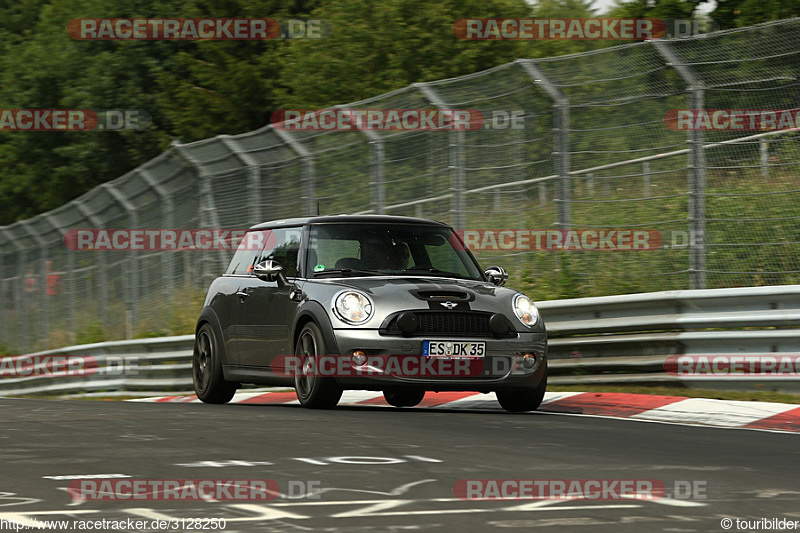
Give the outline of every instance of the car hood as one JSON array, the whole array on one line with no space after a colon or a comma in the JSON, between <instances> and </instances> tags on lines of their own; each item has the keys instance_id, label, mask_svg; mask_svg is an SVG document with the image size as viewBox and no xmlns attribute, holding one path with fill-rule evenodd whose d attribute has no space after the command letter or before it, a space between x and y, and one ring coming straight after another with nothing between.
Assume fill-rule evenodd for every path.
<instances>
[{"instance_id":1,"label":"car hood","mask_svg":"<svg viewBox=\"0 0 800 533\"><path fill-rule=\"evenodd\" d=\"M313 280L307 281L303 289L309 297L318 301L327 309L332 309L333 299L340 291L350 289L362 291L371 297L375 306L375 312L371 319L360 327L377 328L387 316L399 311L435 309L445 311L450 310L441 304L445 302L454 302L459 305L453 310L465 310L493 312L501 312L512 319L512 299L519 291L503 287L499 287L484 281L465 280L428 276L373 276L361 277ZM339 321L333 316L335 327L353 327ZM455 293L460 293L461 298L447 296Z\"/></svg>"}]
</instances>

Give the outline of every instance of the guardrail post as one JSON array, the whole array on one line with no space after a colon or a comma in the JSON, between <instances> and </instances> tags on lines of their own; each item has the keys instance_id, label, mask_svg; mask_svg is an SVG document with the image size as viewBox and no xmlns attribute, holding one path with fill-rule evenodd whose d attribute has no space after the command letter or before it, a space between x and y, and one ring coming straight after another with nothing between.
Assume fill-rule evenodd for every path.
<instances>
[{"instance_id":1,"label":"guardrail post","mask_svg":"<svg viewBox=\"0 0 800 533\"><path fill-rule=\"evenodd\" d=\"M705 207L706 165L704 145L704 134L702 130L690 130L688 141L690 148L689 152L690 190L689 215L690 225L690 289L702 289L706 287L705 242ZM672 67L687 84L688 98L691 109L704 109L704 95L703 82L691 68L675 53L667 42L663 40L652 40L653 45L665 60L667 65Z\"/></svg>"},{"instance_id":2,"label":"guardrail post","mask_svg":"<svg viewBox=\"0 0 800 533\"><path fill-rule=\"evenodd\" d=\"M273 131L294 151L304 160L304 170L303 174L304 194L303 199L305 215L310 216L317 214L317 209L315 205L315 161L312 153L307 150L304 145L295 139L288 131L278 128L273 127Z\"/></svg>"},{"instance_id":3,"label":"guardrail post","mask_svg":"<svg viewBox=\"0 0 800 533\"><path fill-rule=\"evenodd\" d=\"M137 262L135 252L131 251L126 262L128 265L128 276L123 275L123 282L127 288L126 295L126 339L133 339L136 320L136 311L139 295L139 275ZM101 185L123 208L127 212L130 223L130 229L134 229L139 227L138 220L138 214L135 206L110 183L106 183Z\"/></svg>"},{"instance_id":4,"label":"guardrail post","mask_svg":"<svg viewBox=\"0 0 800 533\"><path fill-rule=\"evenodd\" d=\"M465 168L466 156L464 147L465 141L465 131L453 131L450 135L449 151L450 155L451 183L451 211L453 215L452 226L457 229L465 229ZM441 110L447 110L452 109L444 103L439 94L427 82L414 84L433 106Z\"/></svg>"},{"instance_id":5,"label":"guardrail post","mask_svg":"<svg viewBox=\"0 0 800 533\"><path fill-rule=\"evenodd\" d=\"M161 217L163 229L176 229L174 226L174 202L171 195L167 191L155 178L147 169L141 167L134 170L139 176L159 197L161 201L162 209ZM162 279L163 286L167 293L169 302L173 302L175 296L171 286L172 275L174 262L170 263L170 259L174 256L170 252L162 251L161 259Z\"/></svg>"},{"instance_id":6,"label":"guardrail post","mask_svg":"<svg viewBox=\"0 0 800 533\"><path fill-rule=\"evenodd\" d=\"M559 180L557 206L557 227L567 230L571 225L571 190L570 175L569 118L570 105L567 97L556 84L552 82L549 78L538 66L533 60L517 60L517 62L534 82L542 87L546 94L553 100L556 113L555 118L555 131L556 137L555 142L556 170Z\"/></svg>"},{"instance_id":7,"label":"guardrail post","mask_svg":"<svg viewBox=\"0 0 800 533\"><path fill-rule=\"evenodd\" d=\"M255 158L245 151L236 140L227 135L221 135L217 137L248 169L248 199L247 203L248 217L250 225L254 225L263 222L261 210L261 168Z\"/></svg>"}]
</instances>

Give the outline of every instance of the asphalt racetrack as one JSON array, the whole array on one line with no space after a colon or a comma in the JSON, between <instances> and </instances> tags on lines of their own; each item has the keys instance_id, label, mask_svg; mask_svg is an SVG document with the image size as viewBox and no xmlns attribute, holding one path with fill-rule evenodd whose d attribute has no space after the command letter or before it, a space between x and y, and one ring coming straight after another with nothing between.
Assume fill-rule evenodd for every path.
<instances>
[{"instance_id":1,"label":"asphalt racetrack","mask_svg":"<svg viewBox=\"0 0 800 533\"><path fill-rule=\"evenodd\" d=\"M800 519L800 438L796 434L691 426L547 413L516 415L498 411L396 409L369 406L341 407L331 411L311 411L295 405L229 405L0 399L0 455L0 527L40 520L96 521L173 520L167 528L99 529L105 531L198 531L180 519L225 518L225 532L378 531L476 531L697 532L724 531L723 518L733 519L731 531L741 531L735 520ZM93 477L138 480L272 480L281 491L268 501L195 498L188 500L75 499L66 488ZM632 499L612 490L606 499L567 497L551 499L461 499L453 489L468 480L538 480L553 488L558 481L583 480L633 480L653 482L666 488L664 497ZM69 531L87 530L71 525Z\"/></svg>"}]
</instances>

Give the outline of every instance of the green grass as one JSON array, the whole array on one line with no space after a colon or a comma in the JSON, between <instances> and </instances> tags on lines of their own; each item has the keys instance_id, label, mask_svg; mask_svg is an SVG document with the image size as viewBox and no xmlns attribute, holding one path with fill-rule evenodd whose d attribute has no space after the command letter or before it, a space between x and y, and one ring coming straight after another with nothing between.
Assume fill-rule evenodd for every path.
<instances>
[{"instance_id":1,"label":"green grass","mask_svg":"<svg viewBox=\"0 0 800 533\"><path fill-rule=\"evenodd\" d=\"M740 168L735 171L708 169L706 192L707 288L791 284L800 283L800 195L800 179L790 167L773 167L770 177L763 179L758 168ZM554 251L544 250L528 252L488 251L473 252L482 265L500 264L510 272L509 286L525 291L536 300L544 300L682 289L689 289L689 247L640 251ZM627 177L605 177L597 172L593 188L581 177L572 178L571 228L652 229L662 233L667 243L689 230L687 171L677 166L686 162L673 159L661 167L653 163L650 194L643 192L640 166L633 165L607 172L608 176L631 175ZM538 188L534 187L496 203L492 198L471 200L466 224L468 228L518 229L554 229L557 216L553 203L538 204ZM774 163L789 163L796 160L796 154L776 154ZM547 186L548 201L556 194L555 189ZM514 207L521 202L527 207L521 214ZM648 196L665 198L650 200L636 200Z\"/></svg>"}]
</instances>

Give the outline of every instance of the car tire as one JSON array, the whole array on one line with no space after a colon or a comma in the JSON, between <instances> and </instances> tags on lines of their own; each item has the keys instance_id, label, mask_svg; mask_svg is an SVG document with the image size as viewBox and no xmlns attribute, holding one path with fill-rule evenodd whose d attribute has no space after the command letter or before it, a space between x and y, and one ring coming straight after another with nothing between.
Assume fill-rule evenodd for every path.
<instances>
[{"instance_id":1,"label":"car tire","mask_svg":"<svg viewBox=\"0 0 800 533\"><path fill-rule=\"evenodd\" d=\"M538 387L531 389L515 389L497 390L496 395L498 402L503 409L510 412L524 412L536 410L542 403L546 389L547 381L546 373Z\"/></svg>"},{"instance_id":2,"label":"car tire","mask_svg":"<svg viewBox=\"0 0 800 533\"><path fill-rule=\"evenodd\" d=\"M334 378L311 375L305 375L301 372L295 375L295 388L299 402L305 407L315 409L330 409L335 407L341 398L343 391ZM322 333L318 326L314 322L310 322L304 326L299 335L295 349L295 355L300 358L300 368L305 369L310 358L318 359L320 355L326 355L326 349ZM315 364L313 368L319 368L319 364Z\"/></svg>"},{"instance_id":3,"label":"car tire","mask_svg":"<svg viewBox=\"0 0 800 533\"><path fill-rule=\"evenodd\" d=\"M237 383L228 382L224 378L222 370L222 356L220 344L210 324L206 323L201 326L196 335L192 361L192 373L195 392L198 398L205 403L214 404L225 404L232 399L237 389Z\"/></svg>"},{"instance_id":4,"label":"car tire","mask_svg":"<svg viewBox=\"0 0 800 533\"><path fill-rule=\"evenodd\" d=\"M386 402L395 407L413 407L419 404L423 399L425 395L425 391L419 390L387 390L382 392L386 401Z\"/></svg>"}]
</instances>

